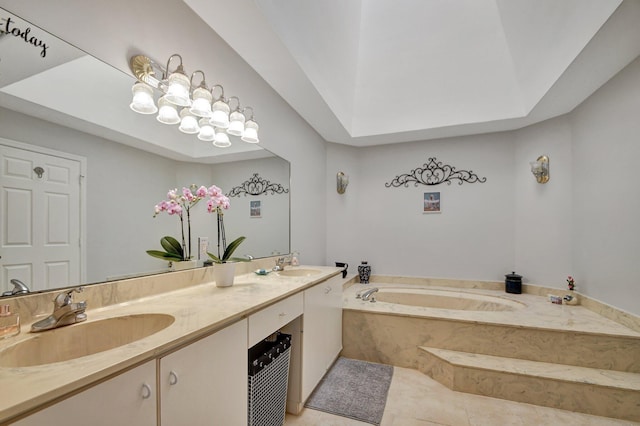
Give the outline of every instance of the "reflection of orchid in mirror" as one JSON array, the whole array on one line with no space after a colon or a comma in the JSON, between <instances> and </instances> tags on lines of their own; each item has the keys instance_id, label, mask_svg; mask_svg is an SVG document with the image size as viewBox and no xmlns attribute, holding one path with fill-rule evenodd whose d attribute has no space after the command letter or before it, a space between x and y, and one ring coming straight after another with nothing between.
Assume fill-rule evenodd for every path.
<instances>
[{"instance_id":1,"label":"reflection of orchid in mirror","mask_svg":"<svg viewBox=\"0 0 640 426\"><path fill-rule=\"evenodd\" d=\"M208 253L209 257L216 263L225 263L228 261L245 261L248 259L232 258L231 256L237 247L244 241L245 237L242 236L233 241L227 246L223 218L223 210L229 209L230 205L229 198L223 194L221 189L214 185L208 189L208 194L210 198L207 203L207 211L210 213L216 213L217 217L218 244L217 257L211 253Z\"/></svg>"},{"instance_id":2,"label":"reflection of orchid in mirror","mask_svg":"<svg viewBox=\"0 0 640 426\"><path fill-rule=\"evenodd\" d=\"M177 189L170 190L167 195L167 200L163 200L155 206L155 217L162 212L166 212L170 215L176 215L180 218L181 236L182 241L180 244L174 237L166 236L161 239L161 244L165 251L149 250L146 252L151 256L170 261L183 261L191 259L191 234L190 211L198 202L209 194L209 190L204 186L197 187L194 183L188 188L183 186L181 195ZM187 237L185 240L185 213L186 212Z\"/></svg>"}]
</instances>

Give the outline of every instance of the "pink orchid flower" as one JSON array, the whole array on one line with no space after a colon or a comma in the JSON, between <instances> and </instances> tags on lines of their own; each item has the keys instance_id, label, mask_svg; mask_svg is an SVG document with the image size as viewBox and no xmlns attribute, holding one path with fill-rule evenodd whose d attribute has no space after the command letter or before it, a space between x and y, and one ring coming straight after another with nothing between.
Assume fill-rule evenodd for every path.
<instances>
[{"instance_id":1,"label":"pink orchid flower","mask_svg":"<svg viewBox=\"0 0 640 426\"><path fill-rule=\"evenodd\" d=\"M183 187L182 190L182 194L185 200L189 201L189 202L193 201L195 197L189 188Z\"/></svg>"},{"instance_id":2,"label":"pink orchid flower","mask_svg":"<svg viewBox=\"0 0 640 426\"><path fill-rule=\"evenodd\" d=\"M208 195L212 197L217 197L221 195L222 195L222 190L218 187L214 185L212 185L212 186L208 188Z\"/></svg>"},{"instance_id":3,"label":"pink orchid flower","mask_svg":"<svg viewBox=\"0 0 640 426\"><path fill-rule=\"evenodd\" d=\"M167 195L167 198L170 200L175 200L177 197L177 187L176 189L170 190Z\"/></svg>"},{"instance_id":4,"label":"pink orchid flower","mask_svg":"<svg viewBox=\"0 0 640 426\"><path fill-rule=\"evenodd\" d=\"M205 186L201 186L197 189L196 194L196 196L202 198L206 197L208 192L207 188Z\"/></svg>"}]
</instances>

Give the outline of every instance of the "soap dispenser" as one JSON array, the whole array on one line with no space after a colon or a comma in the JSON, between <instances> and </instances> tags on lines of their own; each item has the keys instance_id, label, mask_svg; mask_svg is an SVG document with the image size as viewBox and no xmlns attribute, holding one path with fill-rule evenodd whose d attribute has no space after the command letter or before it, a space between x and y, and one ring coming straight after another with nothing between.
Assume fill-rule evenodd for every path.
<instances>
[{"instance_id":1,"label":"soap dispenser","mask_svg":"<svg viewBox=\"0 0 640 426\"><path fill-rule=\"evenodd\" d=\"M20 326L19 315L16 313L11 313L10 305L0 305L0 338L6 338L14 336L20 333Z\"/></svg>"}]
</instances>

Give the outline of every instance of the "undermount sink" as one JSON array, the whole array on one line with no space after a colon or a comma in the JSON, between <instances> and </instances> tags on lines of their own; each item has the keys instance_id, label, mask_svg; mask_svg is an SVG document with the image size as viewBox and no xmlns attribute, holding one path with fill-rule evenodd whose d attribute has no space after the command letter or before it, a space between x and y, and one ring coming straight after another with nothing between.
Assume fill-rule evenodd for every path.
<instances>
[{"instance_id":1,"label":"undermount sink","mask_svg":"<svg viewBox=\"0 0 640 426\"><path fill-rule=\"evenodd\" d=\"M165 314L138 314L115 317L63 327L35 334L30 338L8 347L0 352L0 367L28 367L66 361L94 354L128 344L149 336L164 329L172 324L176 320L173 316Z\"/></svg>"},{"instance_id":2,"label":"undermount sink","mask_svg":"<svg viewBox=\"0 0 640 426\"><path fill-rule=\"evenodd\" d=\"M321 271L320 270L310 269L286 269L278 272L278 275L284 276L295 277L306 277L315 275L320 273Z\"/></svg>"}]
</instances>

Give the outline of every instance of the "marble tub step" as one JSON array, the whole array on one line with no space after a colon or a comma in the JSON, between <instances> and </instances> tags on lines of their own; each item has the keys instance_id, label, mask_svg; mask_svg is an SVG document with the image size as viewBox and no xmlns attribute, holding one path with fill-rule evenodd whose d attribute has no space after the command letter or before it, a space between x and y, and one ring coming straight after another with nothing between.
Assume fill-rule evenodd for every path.
<instances>
[{"instance_id":1,"label":"marble tub step","mask_svg":"<svg viewBox=\"0 0 640 426\"><path fill-rule=\"evenodd\" d=\"M453 390L586 413L596 415L635 421L640 421L640 374L509 358L489 355L483 355L422 346L420 350L419 370Z\"/></svg>"}]
</instances>

